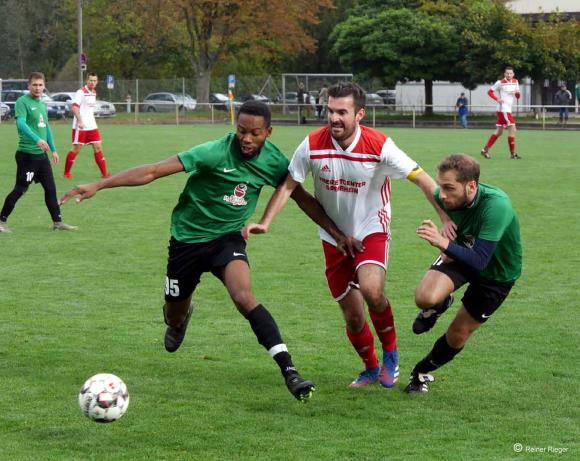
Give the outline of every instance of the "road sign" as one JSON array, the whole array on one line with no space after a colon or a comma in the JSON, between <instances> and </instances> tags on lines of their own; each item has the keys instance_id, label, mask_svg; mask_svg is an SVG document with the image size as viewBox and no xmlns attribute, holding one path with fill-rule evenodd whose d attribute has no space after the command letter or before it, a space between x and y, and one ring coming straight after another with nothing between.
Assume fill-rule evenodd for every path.
<instances>
[{"instance_id":1,"label":"road sign","mask_svg":"<svg viewBox=\"0 0 580 461\"><path fill-rule=\"evenodd\" d=\"M232 74L228 75L228 89L232 89L233 90L235 88L236 80L235 74Z\"/></svg>"},{"instance_id":2,"label":"road sign","mask_svg":"<svg viewBox=\"0 0 580 461\"><path fill-rule=\"evenodd\" d=\"M86 71L87 69L87 65L85 64L81 64L81 71Z\"/></svg>"},{"instance_id":3,"label":"road sign","mask_svg":"<svg viewBox=\"0 0 580 461\"><path fill-rule=\"evenodd\" d=\"M110 89L114 89L114 79L113 75L108 75L106 76L106 80L107 88Z\"/></svg>"},{"instance_id":4,"label":"road sign","mask_svg":"<svg viewBox=\"0 0 580 461\"><path fill-rule=\"evenodd\" d=\"M88 60L87 59L87 55L85 53L81 53L80 56L80 64L82 65L86 65Z\"/></svg>"}]
</instances>

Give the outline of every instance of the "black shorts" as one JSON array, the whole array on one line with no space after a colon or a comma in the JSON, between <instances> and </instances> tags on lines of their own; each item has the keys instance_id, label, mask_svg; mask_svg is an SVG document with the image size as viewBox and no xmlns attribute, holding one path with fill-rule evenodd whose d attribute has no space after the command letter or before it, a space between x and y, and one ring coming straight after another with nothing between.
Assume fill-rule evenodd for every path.
<instances>
[{"instance_id":1,"label":"black shorts","mask_svg":"<svg viewBox=\"0 0 580 461\"><path fill-rule=\"evenodd\" d=\"M464 266L456 262L444 263L439 257L431 267L431 270L439 271L447 275L454 282L454 292L468 282L469 284L461 301L468 313L479 323L485 323L490 316L500 307L515 283L504 283L482 278L470 271Z\"/></svg>"},{"instance_id":2,"label":"black shorts","mask_svg":"<svg viewBox=\"0 0 580 461\"><path fill-rule=\"evenodd\" d=\"M230 262L234 260L242 260L249 263L246 253L246 243L239 232L222 236L210 242L196 243L184 243L171 238L168 249L168 260L165 284L165 300L171 302L180 301L188 298L194 291L200 281L201 275L205 272L210 272L219 279L223 281L222 276L223 268Z\"/></svg>"},{"instance_id":3,"label":"black shorts","mask_svg":"<svg viewBox=\"0 0 580 461\"><path fill-rule=\"evenodd\" d=\"M46 153L40 154L40 155L17 151L15 155L15 159L17 164L16 184L21 186L28 187L32 182L44 184L54 184L54 177L50 161Z\"/></svg>"}]
</instances>

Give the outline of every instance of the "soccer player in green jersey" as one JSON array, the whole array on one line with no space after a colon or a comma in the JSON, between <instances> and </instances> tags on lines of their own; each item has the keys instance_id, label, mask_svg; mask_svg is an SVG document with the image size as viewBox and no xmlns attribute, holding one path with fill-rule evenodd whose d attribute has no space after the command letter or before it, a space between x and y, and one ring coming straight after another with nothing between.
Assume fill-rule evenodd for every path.
<instances>
[{"instance_id":1,"label":"soccer player in green jersey","mask_svg":"<svg viewBox=\"0 0 580 461\"><path fill-rule=\"evenodd\" d=\"M269 353L279 366L289 390L296 399L304 401L311 397L314 387L312 383L303 379L297 372L274 319L265 307L257 301L252 291L246 245L241 233L246 221L253 213L263 186L278 187L286 178L289 161L276 146L266 139L272 134L269 106L257 101L247 101L238 111L236 132L217 140L200 145L156 164L139 166L94 183L75 187L62 198L61 204L79 194L77 202L92 197L97 191L107 188L144 185L162 177L184 171L191 174L173 212L171 222L171 236L165 286L164 318L167 325L165 336L165 347L168 352L175 352L182 343L193 309L192 296L203 272L210 272L221 280L238 310L248 321L259 342ZM314 197L301 188L293 197L308 215L338 239L343 251L355 252L356 247L352 239L346 238L326 215Z\"/></svg>"},{"instance_id":2,"label":"soccer player in green jersey","mask_svg":"<svg viewBox=\"0 0 580 461\"><path fill-rule=\"evenodd\" d=\"M13 189L6 198L0 214L0 232L10 232L6 222L17 202L28 189L33 182L40 183L45 191L45 202L52 218L54 230L73 230L77 228L62 222L61 214L56 192L56 187L48 154L52 156L53 163L58 165L59 157L54 144L52 133L48 124L48 118L46 104L41 99L44 91L45 81L44 74L37 72L32 72L28 78L29 94L23 95L16 101L15 110L16 123L19 135L19 140L15 157L17 165L16 183Z\"/></svg>"},{"instance_id":3,"label":"soccer player in green jersey","mask_svg":"<svg viewBox=\"0 0 580 461\"><path fill-rule=\"evenodd\" d=\"M429 220L423 221L417 231L418 236L440 250L441 254L416 288L416 305L422 309L413 324L413 333L420 334L428 332L453 301L453 293L463 285L469 284L462 299L462 304L446 332L435 343L429 354L414 366L406 392L413 394L428 393L429 385L434 379L430 373L452 360L463 348L472 334L501 306L516 281L521 276L522 256L519 221L508 196L500 189L479 183L480 165L472 158L462 154L446 157L438 166L437 182L439 186L434 195L437 202L457 225L457 238L453 242L441 235L433 222Z\"/></svg>"}]
</instances>

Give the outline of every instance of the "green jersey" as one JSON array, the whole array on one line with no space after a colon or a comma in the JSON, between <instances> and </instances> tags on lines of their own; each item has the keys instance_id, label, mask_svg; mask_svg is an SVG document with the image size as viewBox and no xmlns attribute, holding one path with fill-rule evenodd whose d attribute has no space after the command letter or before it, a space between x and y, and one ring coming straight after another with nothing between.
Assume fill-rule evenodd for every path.
<instances>
[{"instance_id":1,"label":"green jersey","mask_svg":"<svg viewBox=\"0 0 580 461\"><path fill-rule=\"evenodd\" d=\"M481 277L499 282L512 283L520 277L522 269L522 248L521 243L519 221L511 202L506 193L495 187L483 184L479 184L475 200L468 208L446 212L457 225L457 236L456 243L468 248L472 247L477 239L482 239L498 243L487 267L479 273ZM444 209L443 205L439 198L439 187L434 194L438 205Z\"/></svg>"},{"instance_id":2,"label":"green jersey","mask_svg":"<svg viewBox=\"0 0 580 461\"><path fill-rule=\"evenodd\" d=\"M177 154L187 173L191 173L172 215L171 236L181 242L190 243L207 242L226 234L240 231L255 210L262 187L266 185L276 187L283 182L287 174L289 161L276 146L267 140L258 155L250 159L246 159L242 156L236 136L232 133L220 139L203 144Z\"/></svg>"},{"instance_id":3,"label":"green jersey","mask_svg":"<svg viewBox=\"0 0 580 461\"><path fill-rule=\"evenodd\" d=\"M46 105L42 100L36 99L29 94L26 94L17 99L15 106L15 118L24 120L26 124L30 129L32 134L45 141L49 141L48 115ZM31 154L44 154L33 139L18 127L19 139L17 150Z\"/></svg>"}]
</instances>

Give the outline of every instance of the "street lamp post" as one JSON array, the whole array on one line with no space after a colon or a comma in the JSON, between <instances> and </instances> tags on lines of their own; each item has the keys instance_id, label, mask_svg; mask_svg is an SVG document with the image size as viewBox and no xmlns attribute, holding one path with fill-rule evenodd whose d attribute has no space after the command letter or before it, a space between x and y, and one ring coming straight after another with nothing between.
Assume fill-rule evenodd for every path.
<instances>
[{"instance_id":1,"label":"street lamp post","mask_svg":"<svg viewBox=\"0 0 580 461\"><path fill-rule=\"evenodd\" d=\"M82 11L82 0L77 0L77 11L78 33L77 49L78 51L78 72L79 86L82 87L83 83L83 68L86 64L83 53L83 26L82 22L83 18Z\"/></svg>"}]
</instances>

